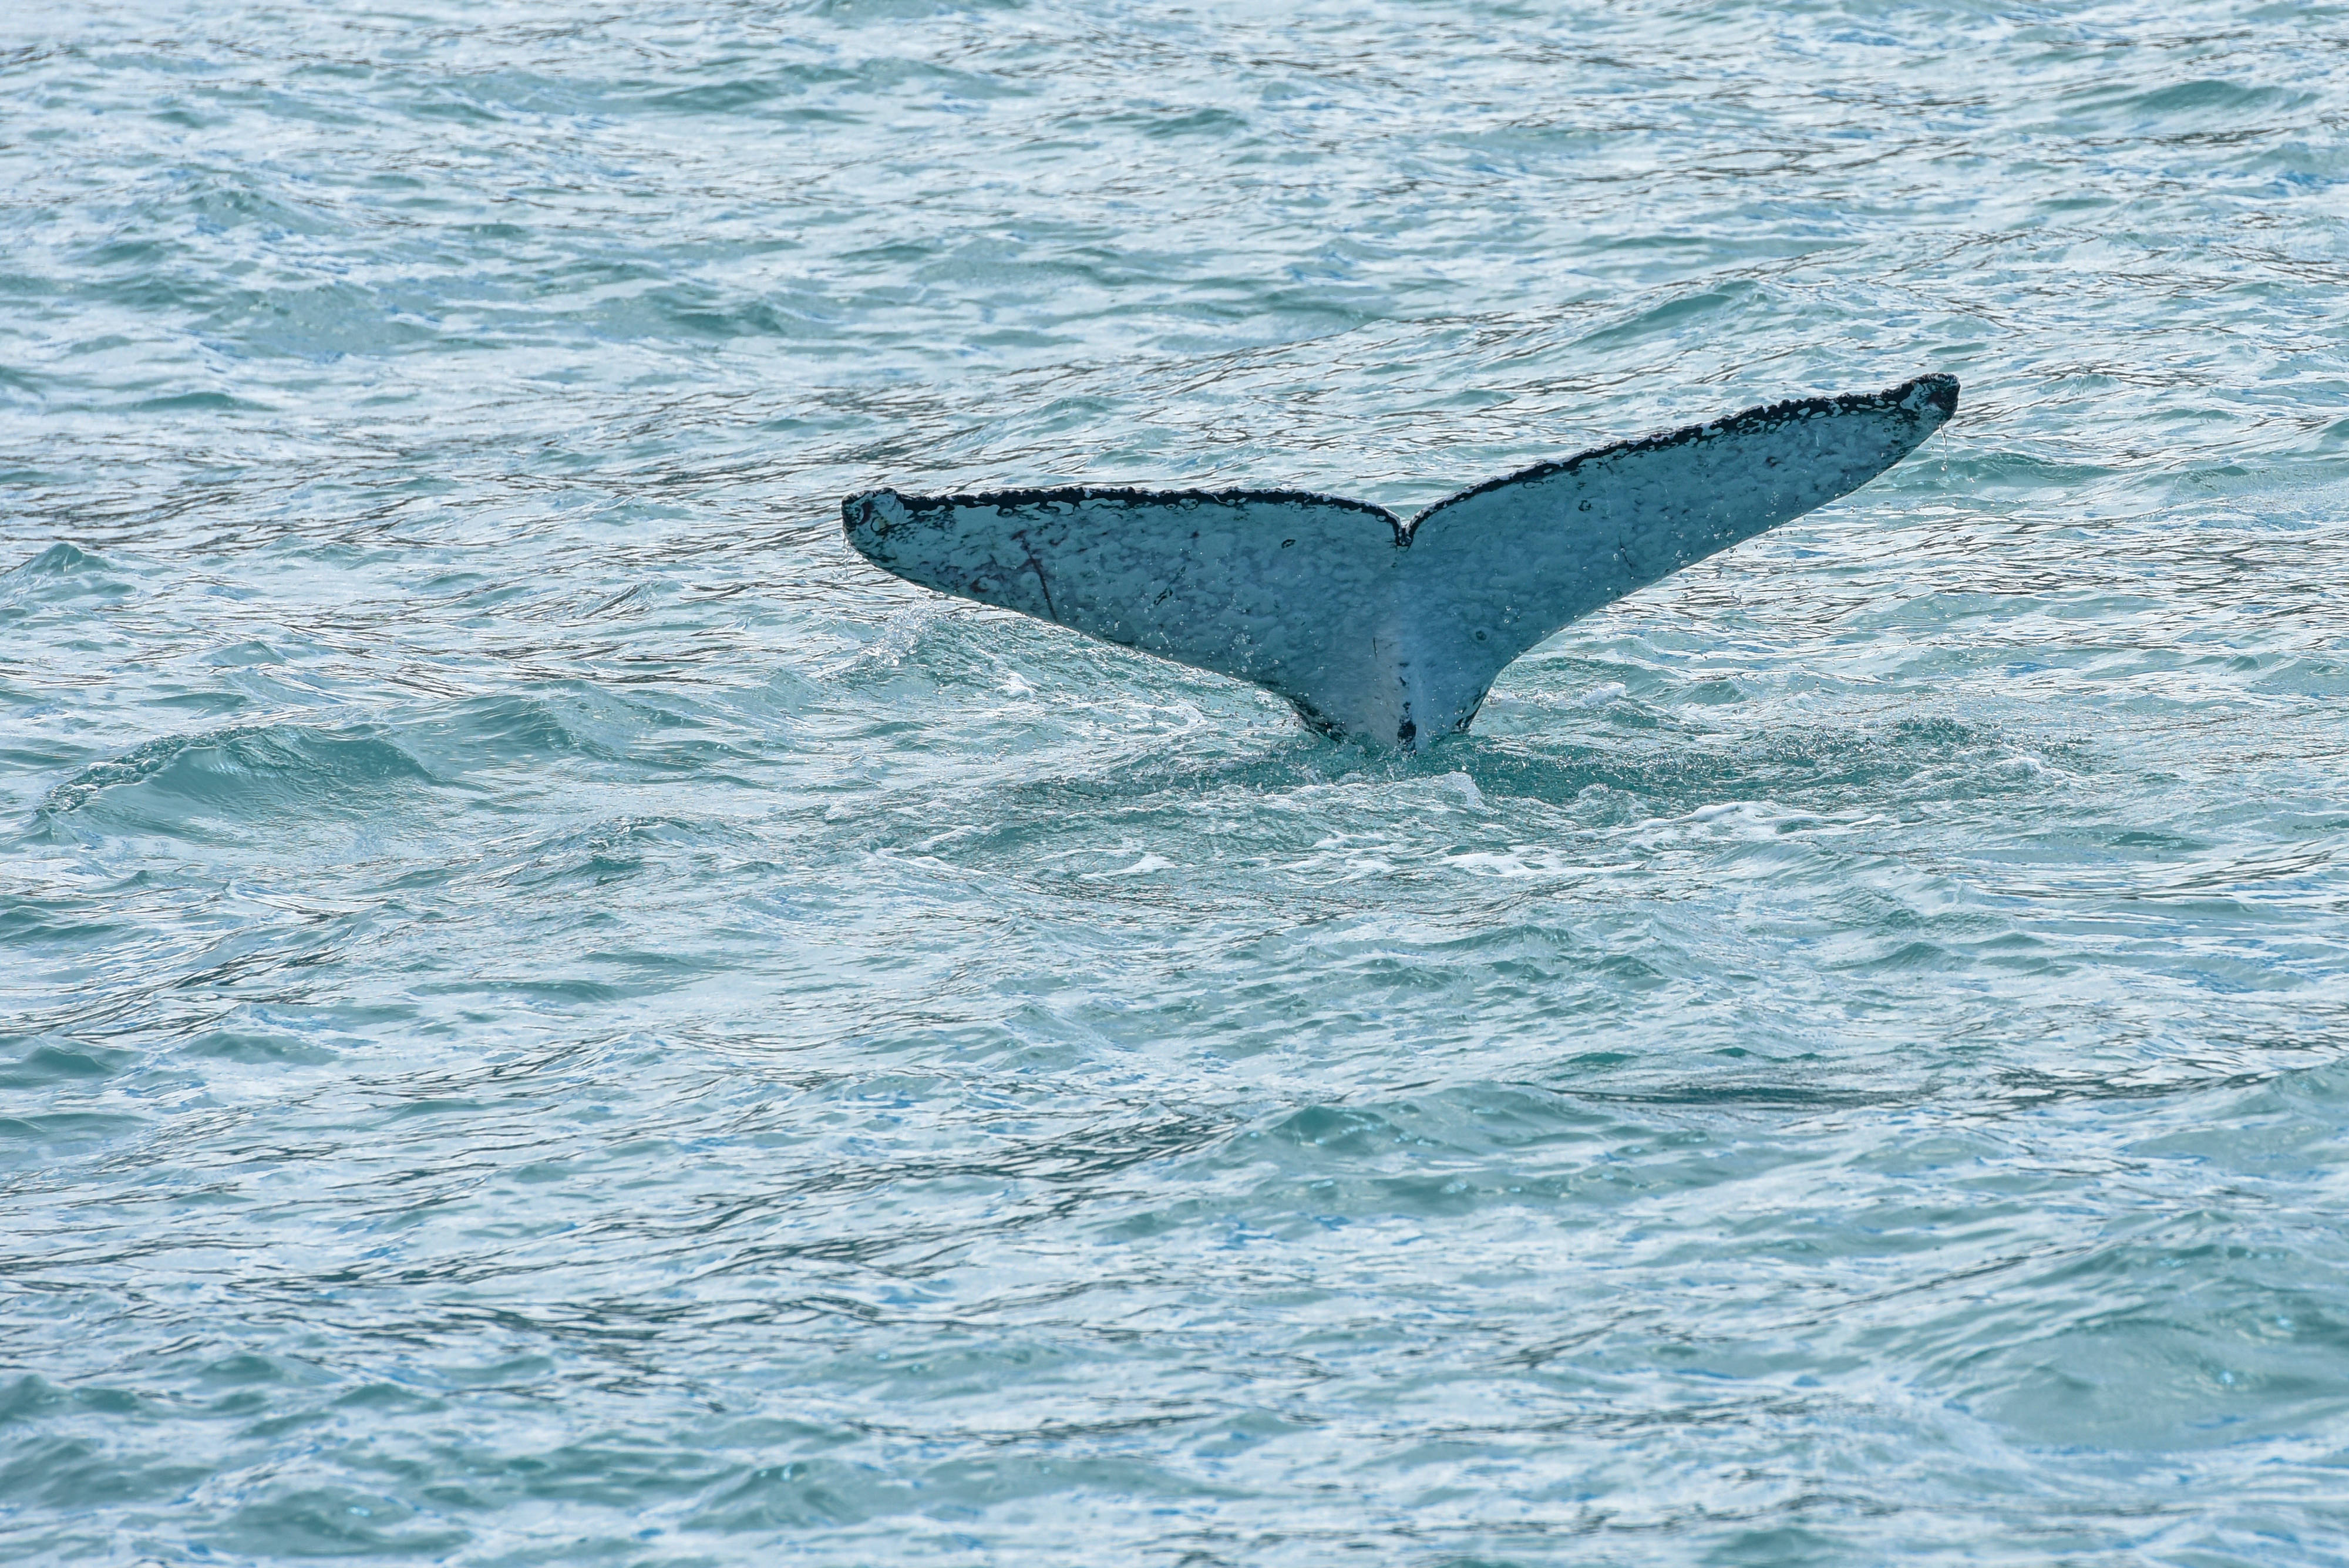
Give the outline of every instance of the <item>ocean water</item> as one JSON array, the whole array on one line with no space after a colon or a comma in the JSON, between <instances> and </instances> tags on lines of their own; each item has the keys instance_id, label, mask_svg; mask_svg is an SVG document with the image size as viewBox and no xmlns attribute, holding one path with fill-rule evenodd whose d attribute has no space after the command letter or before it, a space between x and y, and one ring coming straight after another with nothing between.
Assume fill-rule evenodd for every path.
<instances>
[{"instance_id":1,"label":"ocean water","mask_svg":"<svg viewBox=\"0 0 2349 1568\"><path fill-rule=\"evenodd\" d=\"M2340 1564L2349 1536L2349 9L2330 3L1448 5L79 4L0 11L0 1557L19 1563L888 1564ZM1473 732L1402 761L1315 739L1268 695L885 579L843 546L848 493L1062 482L1308 485L1406 509L1512 467L1780 397L1876 388L1931 369L1963 379L1959 419L1869 488L1567 629L1506 674Z\"/></svg>"}]
</instances>

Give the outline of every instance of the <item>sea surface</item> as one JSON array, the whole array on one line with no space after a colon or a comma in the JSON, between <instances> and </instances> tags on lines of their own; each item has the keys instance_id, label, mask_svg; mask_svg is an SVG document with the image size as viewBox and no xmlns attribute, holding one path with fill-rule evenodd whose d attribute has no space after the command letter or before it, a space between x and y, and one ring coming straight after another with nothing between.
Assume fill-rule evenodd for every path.
<instances>
[{"instance_id":1,"label":"sea surface","mask_svg":"<svg viewBox=\"0 0 2349 1568\"><path fill-rule=\"evenodd\" d=\"M2323 2L1061 5L27 3L0 8L0 1558L15 1563L1413 1565L2345 1564L2349 1552L2349 8ZM1309 486L1407 510L1521 465L1783 397L1876 389L1931 370L1963 380L1956 421L1868 488L1566 629L1506 674L1474 732L1405 760L1317 739L1268 694L886 579L842 542L844 494L1066 482Z\"/></svg>"}]
</instances>

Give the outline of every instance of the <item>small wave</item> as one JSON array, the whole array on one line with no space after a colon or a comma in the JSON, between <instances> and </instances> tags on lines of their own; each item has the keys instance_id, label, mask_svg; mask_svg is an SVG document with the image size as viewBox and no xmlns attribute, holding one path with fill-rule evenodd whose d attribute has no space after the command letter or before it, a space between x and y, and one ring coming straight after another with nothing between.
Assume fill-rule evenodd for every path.
<instances>
[{"instance_id":1,"label":"small wave","mask_svg":"<svg viewBox=\"0 0 2349 1568\"><path fill-rule=\"evenodd\" d=\"M2147 114L2174 115L2205 112L2235 116L2257 109L2286 109L2309 106L2316 101L2314 95L2276 88L2247 86L2211 78L2166 87L2125 99L2120 107Z\"/></svg>"},{"instance_id":2,"label":"small wave","mask_svg":"<svg viewBox=\"0 0 2349 1568\"><path fill-rule=\"evenodd\" d=\"M108 562L67 542L57 542L34 557L11 569L7 576L26 578L64 576L110 569Z\"/></svg>"},{"instance_id":3,"label":"small wave","mask_svg":"<svg viewBox=\"0 0 2349 1568\"><path fill-rule=\"evenodd\" d=\"M51 792L40 809L53 818L89 813L152 829L172 831L202 819L260 824L308 813L340 814L371 809L388 791L435 783L432 774L375 726L241 726L201 734L159 737L117 758L88 767Z\"/></svg>"},{"instance_id":4,"label":"small wave","mask_svg":"<svg viewBox=\"0 0 2349 1568\"><path fill-rule=\"evenodd\" d=\"M55 603L91 597L119 598L132 592L112 562L62 540L0 575L0 621L29 612L17 607L41 603Z\"/></svg>"},{"instance_id":5,"label":"small wave","mask_svg":"<svg viewBox=\"0 0 2349 1568\"><path fill-rule=\"evenodd\" d=\"M478 770L573 759L608 762L625 758L640 733L661 725L666 715L615 697L586 682L565 682L527 691L465 699L451 707L414 720L403 728L403 740L443 776L460 776Z\"/></svg>"}]
</instances>

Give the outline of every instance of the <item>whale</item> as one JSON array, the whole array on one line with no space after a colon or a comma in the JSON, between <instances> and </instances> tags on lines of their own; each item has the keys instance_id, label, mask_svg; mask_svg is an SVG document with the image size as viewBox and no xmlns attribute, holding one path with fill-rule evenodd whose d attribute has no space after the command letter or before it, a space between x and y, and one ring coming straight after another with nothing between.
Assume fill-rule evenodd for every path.
<instances>
[{"instance_id":1,"label":"whale","mask_svg":"<svg viewBox=\"0 0 2349 1568\"><path fill-rule=\"evenodd\" d=\"M1786 400L1523 468L1440 500L1407 520L1368 502L1290 489L1165 490L1081 486L920 495L882 487L846 498L841 510L846 542L874 567L929 589L1036 618L1099 639L1265 688L1288 701L1311 730L1379 749L1420 750L1468 727L1503 669L1564 627L1677 571L1851 493L1904 458L1956 413L1959 388L1953 376L1929 373L1879 392Z\"/></svg>"}]
</instances>

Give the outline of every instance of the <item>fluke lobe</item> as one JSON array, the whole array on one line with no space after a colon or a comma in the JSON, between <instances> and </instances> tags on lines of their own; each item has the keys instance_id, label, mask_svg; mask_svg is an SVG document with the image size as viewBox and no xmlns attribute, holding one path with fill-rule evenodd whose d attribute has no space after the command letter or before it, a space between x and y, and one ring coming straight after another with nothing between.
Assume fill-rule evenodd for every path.
<instances>
[{"instance_id":1,"label":"fluke lobe","mask_svg":"<svg viewBox=\"0 0 2349 1568\"><path fill-rule=\"evenodd\" d=\"M1531 466L1438 502L1406 522L1376 504L1289 490L1157 491L1079 487L916 497L883 488L849 498L842 507L848 543L883 570L946 593L1018 611L1172 660L1257 683L1288 701L1313 729L1377 745L1413 749L1467 726L1502 669L1560 628L1692 563L1772 528L1860 486L1905 456L1955 413L1959 387L1952 376L1927 375L1878 393L1792 400Z\"/></svg>"}]
</instances>

